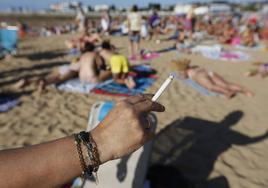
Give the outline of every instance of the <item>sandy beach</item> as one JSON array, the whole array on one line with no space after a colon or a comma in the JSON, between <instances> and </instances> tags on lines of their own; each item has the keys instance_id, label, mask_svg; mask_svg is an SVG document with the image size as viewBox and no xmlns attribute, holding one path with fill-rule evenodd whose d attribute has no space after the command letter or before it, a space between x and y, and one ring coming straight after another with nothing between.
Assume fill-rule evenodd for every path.
<instances>
[{"instance_id":1,"label":"sandy beach","mask_svg":"<svg viewBox=\"0 0 268 188\"><path fill-rule=\"evenodd\" d=\"M237 96L231 100L227 100L222 97L207 97L200 94L180 81L175 80L165 94L160 98L159 102L166 106L166 112L158 115L157 134L150 164L158 163L175 165L182 173L190 179L200 183L200 187L204 187L204 181L209 182L210 187L253 188L264 188L268 186L268 165L266 161L268 157L268 133L267 126L268 118L267 114L268 108L267 98L268 94L268 79L250 78L242 76L251 66L252 62L257 61L268 62L268 51L246 51L251 57L251 61L234 63L230 62L210 60L199 55L188 55L173 51L162 53L160 57L148 63L157 70L158 79L154 85L148 89L146 93L154 93L172 70L168 63L173 59L184 58L190 58L193 64L207 68L218 73L228 80L241 84L254 92L255 96L251 98L241 95ZM94 102L102 100L117 100L121 98L92 94L69 93L60 91L49 85L47 92L40 96L32 87L19 92L21 104L10 111L0 114L0 149L31 145L59 138L86 129L90 109ZM65 50L64 41L74 35L63 35L44 38L33 38L23 39L19 44L19 52L17 56L0 61L0 91L7 90L11 84L23 77L34 77L38 75L47 74L52 68L70 62L74 58L64 55ZM158 44L154 42L143 41L141 45L144 49L159 50L172 46L173 42L165 42ZM111 37L111 41L118 47L123 54L127 54L128 48L128 37Z\"/></svg>"}]
</instances>

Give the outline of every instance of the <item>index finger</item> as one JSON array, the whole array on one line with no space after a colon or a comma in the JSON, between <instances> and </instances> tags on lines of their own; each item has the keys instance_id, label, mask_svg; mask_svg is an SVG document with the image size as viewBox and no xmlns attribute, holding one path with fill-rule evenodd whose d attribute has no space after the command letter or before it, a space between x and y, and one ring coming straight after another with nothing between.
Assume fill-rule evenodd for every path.
<instances>
[{"instance_id":1,"label":"index finger","mask_svg":"<svg viewBox=\"0 0 268 188\"><path fill-rule=\"evenodd\" d=\"M134 105L136 109L139 113L148 113L152 111L159 112L163 112L165 111L165 107L162 105L156 102L151 101L151 100L148 99Z\"/></svg>"},{"instance_id":2,"label":"index finger","mask_svg":"<svg viewBox=\"0 0 268 188\"><path fill-rule=\"evenodd\" d=\"M127 102L131 104L135 104L141 102L142 102L148 99L150 100L153 96L153 94L137 94L139 95L132 96L125 99L126 101Z\"/></svg>"}]
</instances>

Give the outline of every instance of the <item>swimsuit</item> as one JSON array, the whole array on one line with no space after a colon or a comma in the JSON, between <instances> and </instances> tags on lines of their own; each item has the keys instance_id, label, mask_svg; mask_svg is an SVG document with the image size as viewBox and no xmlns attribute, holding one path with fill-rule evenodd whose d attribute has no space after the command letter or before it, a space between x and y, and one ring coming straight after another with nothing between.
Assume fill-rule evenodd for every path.
<instances>
[{"instance_id":1,"label":"swimsuit","mask_svg":"<svg viewBox=\"0 0 268 188\"><path fill-rule=\"evenodd\" d=\"M210 76L208 77L213 77L214 76L214 72L210 70L208 71L204 70L206 69L200 68L195 68L195 69L188 72L188 74L189 78L193 80L194 76L195 76L200 72L204 72L204 71Z\"/></svg>"},{"instance_id":2,"label":"swimsuit","mask_svg":"<svg viewBox=\"0 0 268 188\"><path fill-rule=\"evenodd\" d=\"M111 66L111 70L113 74L126 73L130 72L129 71L129 65L128 61L126 57L122 55L113 55L111 58L110 62Z\"/></svg>"}]
</instances>

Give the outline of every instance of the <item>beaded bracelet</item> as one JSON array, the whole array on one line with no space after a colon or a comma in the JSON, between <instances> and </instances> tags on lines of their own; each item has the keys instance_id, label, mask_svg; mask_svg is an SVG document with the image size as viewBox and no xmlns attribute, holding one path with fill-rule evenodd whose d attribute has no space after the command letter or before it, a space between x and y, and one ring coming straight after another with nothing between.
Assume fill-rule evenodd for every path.
<instances>
[{"instance_id":1,"label":"beaded bracelet","mask_svg":"<svg viewBox=\"0 0 268 188\"><path fill-rule=\"evenodd\" d=\"M100 163L99 154L98 152L97 145L94 140L90 133L83 131L78 134L74 134L75 142L77 150L79 157L80 163L82 170L82 174L84 178L88 178L92 177L93 172L97 173ZM81 148L81 143L85 146L87 150L87 154L86 156L88 160L87 159L86 161Z\"/></svg>"}]
</instances>

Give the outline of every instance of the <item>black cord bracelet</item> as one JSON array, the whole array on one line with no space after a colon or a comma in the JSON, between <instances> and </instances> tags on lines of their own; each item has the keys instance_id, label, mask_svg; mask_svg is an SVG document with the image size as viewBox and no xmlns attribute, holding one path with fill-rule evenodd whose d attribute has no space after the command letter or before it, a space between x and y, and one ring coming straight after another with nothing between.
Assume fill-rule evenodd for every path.
<instances>
[{"instance_id":1,"label":"black cord bracelet","mask_svg":"<svg viewBox=\"0 0 268 188\"><path fill-rule=\"evenodd\" d=\"M97 173L100 163L99 155L96 143L95 142L90 133L83 131L78 134L76 134L74 135L76 143L77 149L79 156L80 162L83 172L83 174L84 178L88 178L92 177L93 172ZM81 147L81 142L86 147L89 160L85 160ZM89 162L88 163L87 165L85 161Z\"/></svg>"}]
</instances>

